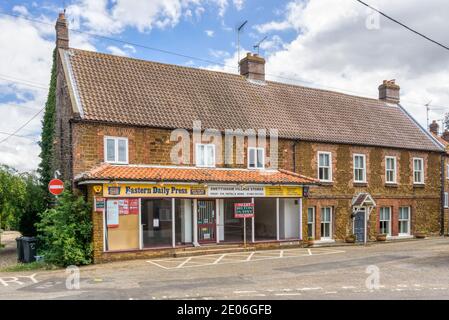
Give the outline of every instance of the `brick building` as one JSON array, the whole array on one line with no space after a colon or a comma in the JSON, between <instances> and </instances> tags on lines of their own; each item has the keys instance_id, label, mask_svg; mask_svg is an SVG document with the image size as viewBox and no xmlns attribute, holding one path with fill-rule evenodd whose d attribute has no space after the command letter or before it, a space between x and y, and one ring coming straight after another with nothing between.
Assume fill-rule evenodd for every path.
<instances>
[{"instance_id":1,"label":"brick building","mask_svg":"<svg viewBox=\"0 0 449 320\"><path fill-rule=\"evenodd\" d=\"M371 99L265 80L265 59L249 53L240 63L241 74L237 75L145 61L69 48L67 24L62 13L56 25L58 54L57 65L57 115L54 167L95 203L92 217L94 224L94 257L96 262L126 258L170 255L187 247L243 243L244 239L253 246L301 245L303 239L312 238L317 242L343 241L348 234L355 234L358 242L373 240L378 233L386 234L392 239L413 236L415 232L440 234L442 213L441 162L444 145L419 125L400 105L400 87L393 81L384 81L379 87L379 99ZM240 207L250 212L254 207L255 217L243 220L233 216Z\"/></svg>"}]
</instances>

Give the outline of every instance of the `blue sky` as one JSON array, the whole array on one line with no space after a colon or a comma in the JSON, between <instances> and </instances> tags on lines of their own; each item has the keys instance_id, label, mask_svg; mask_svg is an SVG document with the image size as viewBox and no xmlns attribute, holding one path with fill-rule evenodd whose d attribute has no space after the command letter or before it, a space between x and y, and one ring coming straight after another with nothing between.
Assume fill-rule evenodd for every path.
<instances>
[{"instance_id":1,"label":"blue sky","mask_svg":"<svg viewBox=\"0 0 449 320\"><path fill-rule=\"evenodd\" d=\"M376 98L378 85L385 79L395 79L401 87L401 103L422 125L426 126L425 104L431 100L430 119L440 120L449 109L449 56L448 52L368 10L354 0L290 0L276 1L236 0L65 0L71 31L70 36L71 47L129 56L142 59L229 72L237 72L236 27L244 21L249 20L241 38L242 55L261 39L267 35L260 52L266 59L266 71L268 79ZM51 66L51 53L54 47L54 23L65 1L37 1L5 0L0 2L0 161L22 171L35 169L39 161L39 148L37 144L41 128L42 114L35 115L45 104ZM447 34L449 15L446 0L429 0L424 4L419 0L366 0L367 2L434 39L449 45ZM208 61L180 57L143 48L139 46L100 39L92 34L174 52ZM17 136L6 135L17 131Z\"/></svg>"}]
</instances>

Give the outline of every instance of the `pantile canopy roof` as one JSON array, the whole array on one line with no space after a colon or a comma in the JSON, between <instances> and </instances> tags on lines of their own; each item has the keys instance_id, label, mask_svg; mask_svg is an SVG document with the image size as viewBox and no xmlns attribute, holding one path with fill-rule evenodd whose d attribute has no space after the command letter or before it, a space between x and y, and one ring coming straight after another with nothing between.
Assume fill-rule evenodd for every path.
<instances>
[{"instance_id":1,"label":"pantile canopy roof","mask_svg":"<svg viewBox=\"0 0 449 320\"><path fill-rule=\"evenodd\" d=\"M87 172L79 175L75 178L76 182L106 180L115 181L141 181L164 182L218 183L261 184L283 185L287 184L292 185L310 185L319 184L316 179L310 178L285 170L260 170L238 169L214 168L173 167L155 166L123 165L118 165L104 164Z\"/></svg>"},{"instance_id":2,"label":"pantile canopy roof","mask_svg":"<svg viewBox=\"0 0 449 320\"><path fill-rule=\"evenodd\" d=\"M59 50L67 70L66 75L71 85L73 97L81 118L85 120L154 127L192 129L194 120L200 120L203 128L217 129L223 131L227 129L277 129L281 138L334 143L339 143L433 151L442 151L442 146L410 117L400 105L387 103L377 99L365 98L329 91L269 81L261 83L247 80L244 76L226 73L159 63L75 49L64 50Z\"/></svg>"}]
</instances>

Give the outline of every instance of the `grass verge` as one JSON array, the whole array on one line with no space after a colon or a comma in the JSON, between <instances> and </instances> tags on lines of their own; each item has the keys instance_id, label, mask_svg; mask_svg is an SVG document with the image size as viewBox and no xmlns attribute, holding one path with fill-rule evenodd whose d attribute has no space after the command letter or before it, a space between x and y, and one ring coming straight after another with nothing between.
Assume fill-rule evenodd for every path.
<instances>
[{"instance_id":1,"label":"grass verge","mask_svg":"<svg viewBox=\"0 0 449 320\"><path fill-rule=\"evenodd\" d=\"M15 265L9 266L2 269L0 269L0 272L20 272L24 271L41 270L54 270L59 268L56 266L42 262L33 262L29 263L18 263Z\"/></svg>"}]
</instances>

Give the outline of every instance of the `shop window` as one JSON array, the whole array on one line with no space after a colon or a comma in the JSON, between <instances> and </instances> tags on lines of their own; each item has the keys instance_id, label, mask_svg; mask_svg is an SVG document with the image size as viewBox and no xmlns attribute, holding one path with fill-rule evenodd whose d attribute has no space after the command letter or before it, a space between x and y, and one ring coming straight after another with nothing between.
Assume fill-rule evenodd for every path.
<instances>
[{"instance_id":1,"label":"shop window","mask_svg":"<svg viewBox=\"0 0 449 320\"><path fill-rule=\"evenodd\" d=\"M399 210L399 220L398 218L399 226L399 235L409 235L410 233L410 208L408 207L400 207Z\"/></svg>"},{"instance_id":2,"label":"shop window","mask_svg":"<svg viewBox=\"0 0 449 320\"><path fill-rule=\"evenodd\" d=\"M105 245L104 249L107 251L128 250L139 249L140 245L139 236L139 199L108 199L106 203L106 210L104 214L105 230Z\"/></svg>"},{"instance_id":3,"label":"shop window","mask_svg":"<svg viewBox=\"0 0 449 320\"><path fill-rule=\"evenodd\" d=\"M119 137L104 137L104 148L105 162L109 163L118 164L128 164L128 139Z\"/></svg>"},{"instance_id":4,"label":"shop window","mask_svg":"<svg viewBox=\"0 0 449 320\"><path fill-rule=\"evenodd\" d=\"M253 169L264 169L264 163L265 153L264 148L260 148L250 147L248 149L248 168Z\"/></svg>"},{"instance_id":5,"label":"shop window","mask_svg":"<svg viewBox=\"0 0 449 320\"><path fill-rule=\"evenodd\" d=\"M396 183L396 170L397 172L396 165L396 157L386 157L386 183Z\"/></svg>"},{"instance_id":6,"label":"shop window","mask_svg":"<svg viewBox=\"0 0 449 320\"><path fill-rule=\"evenodd\" d=\"M277 236L276 223L276 198L255 198L255 236L255 241L272 240L276 240Z\"/></svg>"},{"instance_id":7,"label":"shop window","mask_svg":"<svg viewBox=\"0 0 449 320\"><path fill-rule=\"evenodd\" d=\"M252 201L247 198L242 198L240 199L223 199L223 207L224 237L224 241L229 242L244 242L244 219L234 217L235 203L247 203ZM252 230L252 226L251 219L247 219L246 224L246 241L250 242L252 238L251 232ZM256 217L259 215L256 202ZM261 216L259 219L263 217L263 214L261 210ZM275 210L273 214L273 212L271 212L275 218ZM276 224L274 224L274 228L276 228ZM267 232L272 232L268 230Z\"/></svg>"},{"instance_id":8,"label":"shop window","mask_svg":"<svg viewBox=\"0 0 449 320\"><path fill-rule=\"evenodd\" d=\"M330 152L318 152L318 177L320 181L329 182L333 181L332 180L332 157Z\"/></svg>"},{"instance_id":9,"label":"shop window","mask_svg":"<svg viewBox=\"0 0 449 320\"><path fill-rule=\"evenodd\" d=\"M354 171L354 182L366 183L366 159L365 155L359 154L355 154L354 157L353 161Z\"/></svg>"},{"instance_id":10,"label":"shop window","mask_svg":"<svg viewBox=\"0 0 449 320\"><path fill-rule=\"evenodd\" d=\"M213 144L197 144L196 147L196 166L201 167L215 167L215 145Z\"/></svg>"},{"instance_id":11,"label":"shop window","mask_svg":"<svg viewBox=\"0 0 449 320\"><path fill-rule=\"evenodd\" d=\"M391 208L389 207L382 207L381 209L380 207L380 211L379 224L380 222L379 229L379 233L382 234L391 235Z\"/></svg>"},{"instance_id":12,"label":"shop window","mask_svg":"<svg viewBox=\"0 0 449 320\"><path fill-rule=\"evenodd\" d=\"M413 163L414 183L417 184L423 184L424 182L424 169L423 162L424 162L422 158L413 158Z\"/></svg>"},{"instance_id":13,"label":"shop window","mask_svg":"<svg viewBox=\"0 0 449 320\"><path fill-rule=\"evenodd\" d=\"M308 238L315 238L315 207L309 207L307 210L307 226Z\"/></svg>"},{"instance_id":14,"label":"shop window","mask_svg":"<svg viewBox=\"0 0 449 320\"><path fill-rule=\"evenodd\" d=\"M332 208L330 207L323 207L325 208L321 208L321 238L324 239L331 239L332 237Z\"/></svg>"},{"instance_id":15,"label":"shop window","mask_svg":"<svg viewBox=\"0 0 449 320\"><path fill-rule=\"evenodd\" d=\"M162 246L172 246L172 217L171 213L172 207L172 203L171 199L144 199L142 203L141 221L142 227L142 240L144 248Z\"/></svg>"}]
</instances>

